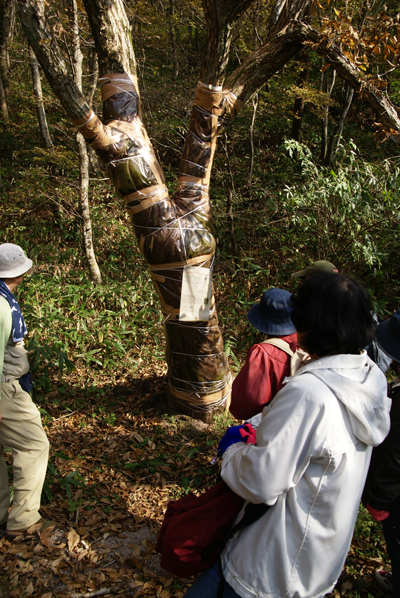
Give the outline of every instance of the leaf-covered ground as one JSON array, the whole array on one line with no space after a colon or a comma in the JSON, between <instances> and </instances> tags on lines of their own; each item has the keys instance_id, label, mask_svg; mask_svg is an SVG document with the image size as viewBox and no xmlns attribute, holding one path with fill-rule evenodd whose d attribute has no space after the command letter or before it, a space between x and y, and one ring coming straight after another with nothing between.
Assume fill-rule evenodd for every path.
<instances>
[{"instance_id":1,"label":"leaf-covered ground","mask_svg":"<svg viewBox=\"0 0 400 598\"><path fill-rule=\"evenodd\" d=\"M41 536L30 542L0 538L0 596L12 598L30 596L43 598L115 595L181 598L193 580L178 579L160 568L159 557L153 549L167 503L190 490L198 491L212 482L216 473L211 463L217 442L226 426L233 420L223 416L209 425L185 416L173 414L167 404L165 379L160 365L160 371L139 380L128 381L118 386L99 388L90 396L70 397L65 393L61 407L50 393L47 397L44 420L52 448L48 476L43 499L42 515L58 522L59 528L50 536ZM369 598L383 596L373 580L373 570L387 564L379 527L361 511L355 538L342 575L332 596L341 596Z\"/></svg>"}]
</instances>

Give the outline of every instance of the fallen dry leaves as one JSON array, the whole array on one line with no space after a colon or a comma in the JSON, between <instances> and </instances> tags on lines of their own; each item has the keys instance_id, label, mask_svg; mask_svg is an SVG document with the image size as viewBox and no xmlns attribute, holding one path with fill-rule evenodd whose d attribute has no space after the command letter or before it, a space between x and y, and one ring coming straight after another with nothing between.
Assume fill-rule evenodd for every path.
<instances>
[{"instance_id":1,"label":"fallen dry leaves","mask_svg":"<svg viewBox=\"0 0 400 598\"><path fill-rule=\"evenodd\" d=\"M51 463L56 473L48 478L53 500L42 505L42 515L59 523L58 529L49 537L43 534L30 541L0 539L0 597L72 598L113 595L136 596L140 594L165 598L181 598L192 581L174 578L159 567L159 556L153 550L167 503L182 492L182 484L192 483L202 470L209 471L214 449L206 444L208 426L184 416L166 418L165 380L161 377L148 381L137 389L126 386L105 390L101 396L85 402L85 406L66 417L65 407L45 405L53 420L46 428L51 444ZM102 415L107 412L113 414L112 425L107 424ZM65 482L75 471L79 476L69 478L69 499ZM199 481L206 482L209 475L204 474Z\"/></svg>"},{"instance_id":2,"label":"fallen dry leaves","mask_svg":"<svg viewBox=\"0 0 400 598\"><path fill-rule=\"evenodd\" d=\"M186 488L194 488L210 480L211 464L220 432L213 427L187 417L172 415L166 405L165 382L164 377L152 377L135 386L126 383L116 388L103 389L93 397L79 400L83 407L76 407L78 397L71 399L70 404L64 399L62 405L52 405L53 396L49 396L45 408L54 420L46 425L51 447L51 463L56 473L49 477L52 500L42 507L43 516L58 522L59 528L48 537L44 534L29 542L0 539L0 598L93 598L97 596L150 596L160 598L182 598L193 580L179 580L160 568L159 557L154 551L155 541L168 501L177 497ZM368 548L368 539L362 539L352 545L344 571L331 598L343 596L363 598L383 596L372 580L374 569L386 564L381 559L368 557L362 552ZM66 483L69 478L69 498Z\"/></svg>"}]
</instances>

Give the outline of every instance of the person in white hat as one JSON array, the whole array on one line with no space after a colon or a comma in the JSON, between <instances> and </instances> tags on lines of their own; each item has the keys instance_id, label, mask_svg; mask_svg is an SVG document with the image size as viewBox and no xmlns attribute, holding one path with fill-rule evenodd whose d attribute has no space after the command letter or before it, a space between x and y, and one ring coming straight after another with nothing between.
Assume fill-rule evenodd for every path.
<instances>
[{"instance_id":1,"label":"person in white hat","mask_svg":"<svg viewBox=\"0 0 400 598\"><path fill-rule=\"evenodd\" d=\"M18 303L13 292L22 281L26 272L32 267L32 261L26 257L21 247L10 243L2 243L0 247L0 371L1 381L0 404L0 529L5 530L6 536L11 538L23 535L28 539L45 530L50 531L57 526L54 522L43 520L39 512L42 487L46 474L49 450L49 442L42 426L40 414L29 393L32 389L32 385L27 354L23 344L24 337L27 333L25 322ZM14 494L11 509L7 467L2 456L5 447L12 448Z\"/></svg>"}]
</instances>

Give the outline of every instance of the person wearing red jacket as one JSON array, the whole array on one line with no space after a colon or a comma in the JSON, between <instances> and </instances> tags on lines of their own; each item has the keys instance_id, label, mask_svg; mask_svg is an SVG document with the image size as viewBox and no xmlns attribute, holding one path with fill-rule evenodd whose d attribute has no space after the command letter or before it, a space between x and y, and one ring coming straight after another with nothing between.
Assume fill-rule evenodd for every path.
<instances>
[{"instance_id":1,"label":"person wearing red jacket","mask_svg":"<svg viewBox=\"0 0 400 598\"><path fill-rule=\"evenodd\" d=\"M261 412L264 406L268 404L282 387L285 377L290 375L291 356L281 349L270 344L264 342L255 344L248 351L245 364L233 382L231 400L230 411L238 420L247 420ZM279 338L286 342L293 352L298 349L296 331L290 317L293 307L291 303L291 294L287 291L275 287L264 292L260 301L252 306L248 313L248 319L255 328L266 335L266 340L270 338Z\"/></svg>"}]
</instances>

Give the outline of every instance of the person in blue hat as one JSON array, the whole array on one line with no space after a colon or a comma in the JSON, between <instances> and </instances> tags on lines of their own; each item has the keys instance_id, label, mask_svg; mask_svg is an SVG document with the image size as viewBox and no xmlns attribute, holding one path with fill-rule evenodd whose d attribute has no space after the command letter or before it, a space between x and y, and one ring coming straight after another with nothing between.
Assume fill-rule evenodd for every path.
<instances>
[{"instance_id":1,"label":"person in blue hat","mask_svg":"<svg viewBox=\"0 0 400 598\"><path fill-rule=\"evenodd\" d=\"M291 312L293 308L291 301L291 295L288 291L276 288L271 288L263 293L261 300L253 305L248 312L248 319L255 328L266 335L265 342L254 344L248 351L245 364L233 382L231 399L230 412L238 419L247 420L261 412L264 406L268 404L282 387L284 378L291 374L291 358L298 348L296 330L291 320Z\"/></svg>"},{"instance_id":2,"label":"person in blue hat","mask_svg":"<svg viewBox=\"0 0 400 598\"><path fill-rule=\"evenodd\" d=\"M400 596L400 309L398 309L391 318L379 324L376 331L376 341L380 348L391 360L390 368L398 376L390 383L388 395L392 400L390 415L391 426L389 434L383 443L374 449L363 497L363 501L374 520L381 522L388 552L392 566L392 572L381 569L375 572L375 577L380 587L395 597Z\"/></svg>"}]
</instances>

